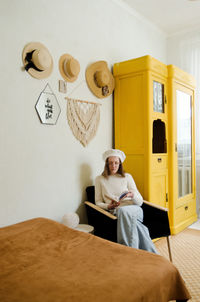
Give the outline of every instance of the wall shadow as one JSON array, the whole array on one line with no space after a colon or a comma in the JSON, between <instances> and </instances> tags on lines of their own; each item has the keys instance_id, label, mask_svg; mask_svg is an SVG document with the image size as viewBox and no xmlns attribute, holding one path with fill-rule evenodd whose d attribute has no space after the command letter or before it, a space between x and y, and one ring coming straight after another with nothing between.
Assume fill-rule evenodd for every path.
<instances>
[{"instance_id":1,"label":"wall shadow","mask_svg":"<svg viewBox=\"0 0 200 302\"><path fill-rule=\"evenodd\" d=\"M86 187L94 184L94 179L92 179L92 170L90 165L86 164L82 164L80 167L80 171L79 186L82 192L82 195L81 202L76 212L79 216L80 220L80 223L88 223L87 218L86 211L84 203L84 200L85 202L87 198L86 195Z\"/></svg>"}]
</instances>

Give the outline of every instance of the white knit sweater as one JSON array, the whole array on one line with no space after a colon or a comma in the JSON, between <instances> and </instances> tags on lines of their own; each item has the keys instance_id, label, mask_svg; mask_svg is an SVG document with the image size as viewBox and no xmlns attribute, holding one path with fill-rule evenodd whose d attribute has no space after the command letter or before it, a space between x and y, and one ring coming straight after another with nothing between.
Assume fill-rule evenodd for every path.
<instances>
[{"instance_id":1,"label":"white knit sweater","mask_svg":"<svg viewBox=\"0 0 200 302\"><path fill-rule=\"evenodd\" d=\"M143 199L141 195L137 189L136 185L131 175L127 173L125 173L125 178L118 174L112 175L111 175L106 178L105 177L101 175L95 178L95 203L100 207L107 210L111 200L106 197L106 195L116 200L118 200L119 197L123 192L128 191L132 191L133 193L133 198L127 198L120 202L120 206L134 204L141 206L143 201Z\"/></svg>"}]
</instances>

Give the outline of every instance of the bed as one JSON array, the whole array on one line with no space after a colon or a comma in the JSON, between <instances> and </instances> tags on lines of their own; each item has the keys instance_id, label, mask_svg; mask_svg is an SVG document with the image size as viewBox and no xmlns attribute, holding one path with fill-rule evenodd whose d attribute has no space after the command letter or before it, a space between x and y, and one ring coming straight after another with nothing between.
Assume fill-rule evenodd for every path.
<instances>
[{"instance_id":1,"label":"bed","mask_svg":"<svg viewBox=\"0 0 200 302\"><path fill-rule=\"evenodd\" d=\"M176 267L164 257L148 252L127 247L100 238L90 234L71 229L55 221L44 218L36 218L0 229L0 301L5 302L119 302L166 302L171 300L182 301L188 301L190 295Z\"/></svg>"}]
</instances>

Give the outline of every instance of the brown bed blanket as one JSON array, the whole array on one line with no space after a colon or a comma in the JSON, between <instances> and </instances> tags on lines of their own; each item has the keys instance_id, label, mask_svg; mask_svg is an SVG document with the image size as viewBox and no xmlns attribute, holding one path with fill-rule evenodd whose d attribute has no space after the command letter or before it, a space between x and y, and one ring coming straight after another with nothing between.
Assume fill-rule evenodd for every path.
<instances>
[{"instance_id":1,"label":"brown bed blanket","mask_svg":"<svg viewBox=\"0 0 200 302\"><path fill-rule=\"evenodd\" d=\"M93 235L71 229L54 221L43 218L37 218L0 229L0 302L7 302L127 302L166 302L172 300L188 300L190 296L180 275L175 266L161 256L148 252L127 247L101 239Z\"/></svg>"}]
</instances>

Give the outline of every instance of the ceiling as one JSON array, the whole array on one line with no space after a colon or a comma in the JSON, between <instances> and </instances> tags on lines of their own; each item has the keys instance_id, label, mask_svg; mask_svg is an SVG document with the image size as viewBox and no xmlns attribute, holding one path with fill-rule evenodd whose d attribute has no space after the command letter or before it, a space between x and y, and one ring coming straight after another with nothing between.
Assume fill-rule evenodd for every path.
<instances>
[{"instance_id":1,"label":"ceiling","mask_svg":"<svg viewBox=\"0 0 200 302\"><path fill-rule=\"evenodd\" d=\"M123 1L135 10L157 26L169 35L179 32L184 31L189 31L194 30L200 28L200 0L121 0Z\"/></svg>"}]
</instances>

